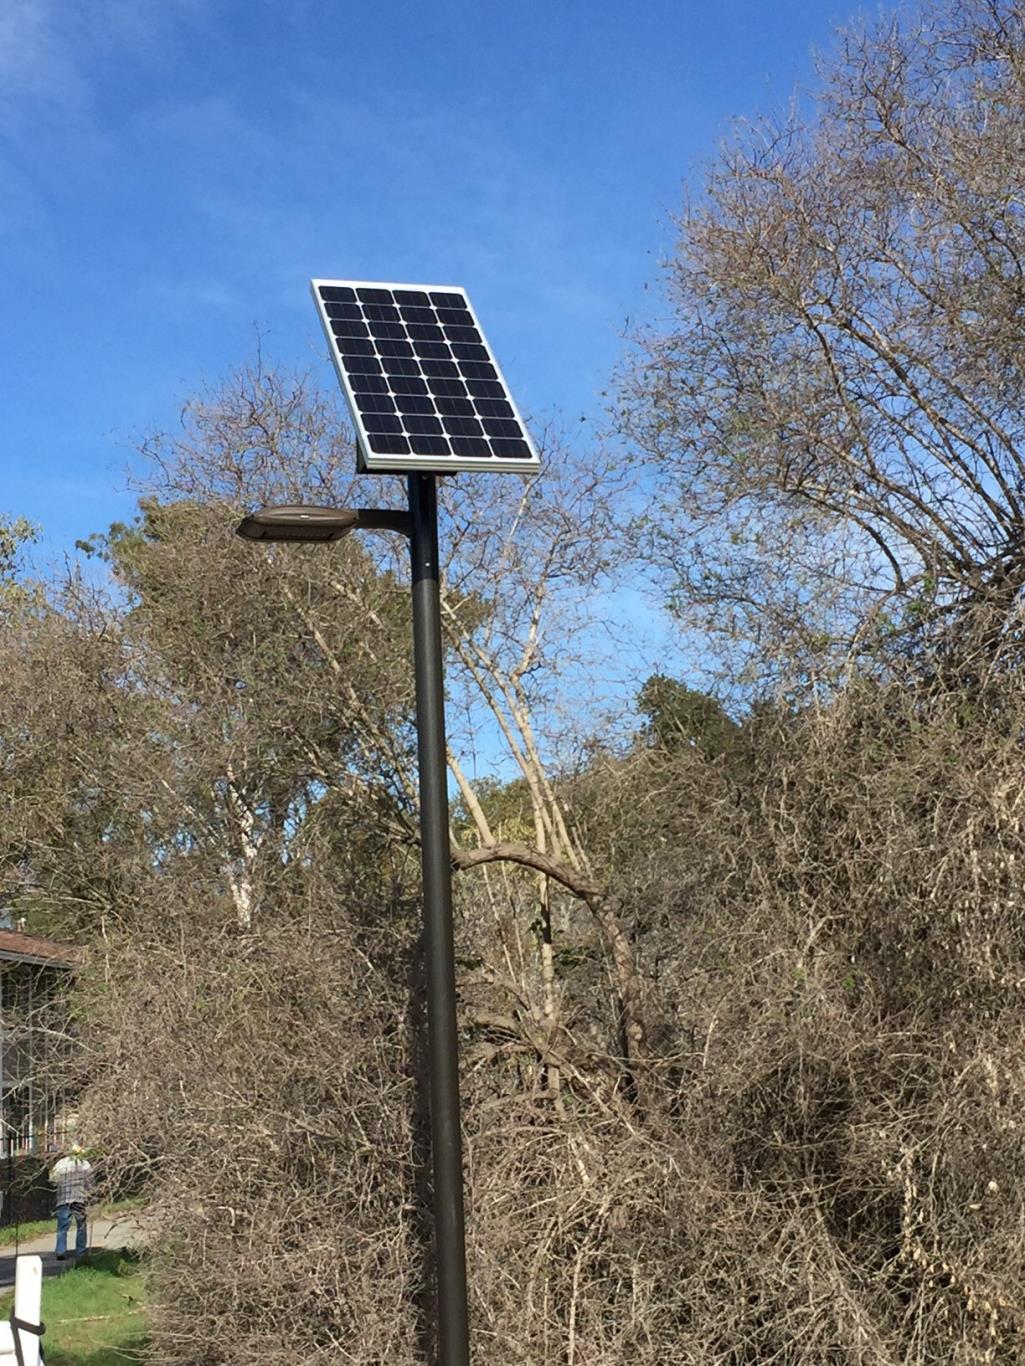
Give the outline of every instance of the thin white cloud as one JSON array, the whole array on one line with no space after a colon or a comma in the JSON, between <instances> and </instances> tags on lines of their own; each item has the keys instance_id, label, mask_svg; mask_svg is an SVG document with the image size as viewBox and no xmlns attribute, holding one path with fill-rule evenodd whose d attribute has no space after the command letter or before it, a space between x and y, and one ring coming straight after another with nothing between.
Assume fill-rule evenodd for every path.
<instances>
[{"instance_id":1,"label":"thin white cloud","mask_svg":"<svg viewBox=\"0 0 1025 1366\"><path fill-rule=\"evenodd\" d=\"M104 121L102 84L119 63L131 62L136 68L161 61L178 33L206 21L202 0L160 0L159 4L136 0L0 0L0 203L4 204L0 241L36 239L48 229L48 186L107 165L121 130Z\"/></svg>"},{"instance_id":2,"label":"thin white cloud","mask_svg":"<svg viewBox=\"0 0 1025 1366\"><path fill-rule=\"evenodd\" d=\"M5 124L21 110L26 102L76 103L83 98L86 86L76 67L66 30L61 28L59 8L55 0L6 0L0 8L0 106Z\"/></svg>"},{"instance_id":3,"label":"thin white cloud","mask_svg":"<svg viewBox=\"0 0 1025 1366\"><path fill-rule=\"evenodd\" d=\"M165 39L185 19L192 20L204 14L202 0L162 0L158 5L137 0L2 0L0 7L0 126L9 137L31 132L41 118L45 122L73 115L87 120L93 108L98 64L107 55L128 51L137 57L156 58Z\"/></svg>"}]
</instances>

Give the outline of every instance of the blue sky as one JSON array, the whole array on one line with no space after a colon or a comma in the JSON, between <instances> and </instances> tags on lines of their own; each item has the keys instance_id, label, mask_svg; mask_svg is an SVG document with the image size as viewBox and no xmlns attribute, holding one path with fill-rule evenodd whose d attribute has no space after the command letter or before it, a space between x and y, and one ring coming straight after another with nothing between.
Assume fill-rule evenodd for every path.
<instances>
[{"instance_id":1,"label":"blue sky","mask_svg":"<svg viewBox=\"0 0 1025 1366\"><path fill-rule=\"evenodd\" d=\"M271 359L317 371L334 384L306 284L312 275L465 284L524 412L601 420L601 391L622 348L623 328L658 307L659 262L672 244L671 217L735 116L782 107L795 85L811 78L811 56L856 9L852 0L636 0L632 6L593 0L470 5L466 0L149 0L4 0L0 8L0 350L3 416L0 440L0 509L41 522L51 552L131 511L124 475L136 434L174 424L184 398L252 354L257 330Z\"/></svg>"}]
</instances>

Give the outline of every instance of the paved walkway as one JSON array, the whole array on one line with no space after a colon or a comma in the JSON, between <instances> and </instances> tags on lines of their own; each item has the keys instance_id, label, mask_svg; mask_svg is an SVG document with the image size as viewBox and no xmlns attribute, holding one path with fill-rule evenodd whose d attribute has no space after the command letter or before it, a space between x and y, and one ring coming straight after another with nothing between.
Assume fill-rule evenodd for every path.
<instances>
[{"instance_id":1,"label":"paved walkway","mask_svg":"<svg viewBox=\"0 0 1025 1366\"><path fill-rule=\"evenodd\" d=\"M53 1232L27 1239L15 1248L14 1244L0 1248L0 1293L14 1287L17 1255L36 1254L41 1256L44 1276L60 1273L75 1265L73 1256L59 1262L55 1256L56 1218ZM114 1218L99 1216L89 1220L87 1229L90 1251L136 1245L139 1240L139 1230L136 1222L129 1214ZM69 1245L74 1246L75 1226L73 1221L69 1234Z\"/></svg>"}]
</instances>

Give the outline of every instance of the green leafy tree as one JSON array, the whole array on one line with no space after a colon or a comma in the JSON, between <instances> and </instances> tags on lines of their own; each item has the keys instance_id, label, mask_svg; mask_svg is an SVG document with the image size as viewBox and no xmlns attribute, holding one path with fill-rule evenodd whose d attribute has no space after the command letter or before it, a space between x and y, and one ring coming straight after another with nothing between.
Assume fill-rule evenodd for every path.
<instances>
[{"instance_id":1,"label":"green leafy tree","mask_svg":"<svg viewBox=\"0 0 1025 1366\"><path fill-rule=\"evenodd\" d=\"M686 746L694 748L707 758L714 758L728 751L738 732L738 727L716 699L665 675L655 674L646 681L638 694L637 703L639 711L648 717L647 734L653 742L670 749Z\"/></svg>"}]
</instances>

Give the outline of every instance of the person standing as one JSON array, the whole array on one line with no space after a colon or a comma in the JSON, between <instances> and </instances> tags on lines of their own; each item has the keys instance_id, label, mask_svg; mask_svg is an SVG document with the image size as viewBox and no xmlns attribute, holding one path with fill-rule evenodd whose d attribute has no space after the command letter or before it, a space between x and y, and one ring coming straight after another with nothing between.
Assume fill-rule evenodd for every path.
<instances>
[{"instance_id":1,"label":"person standing","mask_svg":"<svg viewBox=\"0 0 1025 1366\"><path fill-rule=\"evenodd\" d=\"M67 1241L72 1215L76 1222L75 1257L82 1256L87 1250L86 1205L91 1185L92 1167L85 1157L83 1148L77 1144L73 1144L68 1155L58 1160L50 1171L50 1180L56 1187L56 1206L57 1220L56 1255L58 1260L65 1260L67 1253Z\"/></svg>"}]
</instances>

